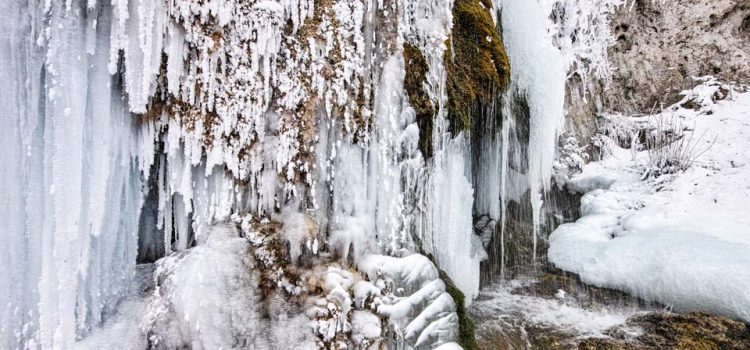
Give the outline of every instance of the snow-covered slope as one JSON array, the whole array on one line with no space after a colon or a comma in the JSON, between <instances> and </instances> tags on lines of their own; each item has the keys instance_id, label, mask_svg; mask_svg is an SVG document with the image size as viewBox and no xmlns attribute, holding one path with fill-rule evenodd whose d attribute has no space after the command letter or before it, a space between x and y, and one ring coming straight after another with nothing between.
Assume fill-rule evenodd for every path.
<instances>
[{"instance_id":1,"label":"snow-covered slope","mask_svg":"<svg viewBox=\"0 0 750 350\"><path fill-rule=\"evenodd\" d=\"M733 91L732 87L710 80L689 91L680 103L656 115L636 118L613 117L606 121L607 136L600 136L603 160L585 166L583 173L572 178L568 185L585 193L581 206L583 217L574 223L560 226L550 237L549 260L558 267L580 275L583 281L597 286L619 289L643 298L660 302L681 311L705 311L750 321L750 210L747 205L750 194L750 93ZM684 145L692 162L687 169L656 176L652 159L660 157L659 148L677 156L679 146L650 145L656 150L638 150L639 133L647 138L673 130L682 136L682 140L672 140L674 145ZM631 146L624 150L620 145Z\"/></svg>"}]
</instances>

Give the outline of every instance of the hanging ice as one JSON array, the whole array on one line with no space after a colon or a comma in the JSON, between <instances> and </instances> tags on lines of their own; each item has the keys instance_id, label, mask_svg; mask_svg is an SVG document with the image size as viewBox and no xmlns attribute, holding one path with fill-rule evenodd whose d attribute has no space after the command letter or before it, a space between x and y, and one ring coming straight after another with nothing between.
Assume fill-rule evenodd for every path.
<instances>
[{"instance_id":1,"label":"hanging ice","mask_svg":"<svg viewBox=\"0 0 750 350\"><path fill-rule=\"evenodd\" d=\"M12 16L1 25L0 80L8 85L0 100L3 116L0 186L1 233L8 243L1 248L0 303L10 306L0 311L0 347L68 348L114 312L134 272L137 257L146 261L186 250L199 257L214 243L215 225L236 213L251 213L261 220L277 220L295 263L325 249L349 267L373 253L404 257L418 250L431 256L471 301L479 289L479 261L486 256L473 227L476 206L499 219L501 184L491 176L503 166L497 137L488 141L481 153L490 158L480 181L474 172L472 143L485 135L452 134L447 131L444 57L452 23L452 1L397 1L388 5L359 1L336 1L320 9L310 1L225 1L71 0L21 3L2 1L0 8ZM532 135L532 143L543 157L531 159L532 193L541 193L549 174L546 169L555 128L543 128L558 114L557 63L544 66L553 71L518 71L515 89L527 95L534 125L544 130ZM420 130L404 89L405 66L402 50L406 41L420 49L429 67L424 88L435 107L435 130L429 136L435 152L431 159L419 153ZM546 40L533 52L520 43L545 36L539 31L528 34L522 24L507 33L518 61L552 50ZM425 315L443 322L433 325L425 320L415 323L411 336L425 329L452 329L455 316L441 317ZM543 8L513 2L504 16L535 10L536 19L546 20ZM163 278L188 278L191 274L179 268ZM441 296L438 310L451 309L447 296ZM190 294L174 304L189 304ZM373 317L362 316L359 323L368 323ZM537 85L550 88L535 93ZM177 261L176 254L162 261Z\"/></svg>"},{"instance_id":2,"label":"hanging ice","mask_svg":"<svg viewBox=\"0 0 750 350\"><path fill-rule=\"evenodd\" d=\"M0 28L4 34L0 43L0 80L8 84L0 98L3 120L1 161L3 165L0 188L3 200L0 216L0 234L6 241L0 252L4 267L0 273L0 299L6 306L0 315L0 346L7 348L30 347L65 348L100 322L104 315L113 311L134 271L139 212L142 200L139 164L136 155L142 147L136 125L138 121L128 111L119 79L108 72L110 25L112 21L112 8L104 2L88 8L77 1L48 3L3 1L0 7L9 17ZM150 138L144 141L147 149Z\"/></svg>"}]
</instances>

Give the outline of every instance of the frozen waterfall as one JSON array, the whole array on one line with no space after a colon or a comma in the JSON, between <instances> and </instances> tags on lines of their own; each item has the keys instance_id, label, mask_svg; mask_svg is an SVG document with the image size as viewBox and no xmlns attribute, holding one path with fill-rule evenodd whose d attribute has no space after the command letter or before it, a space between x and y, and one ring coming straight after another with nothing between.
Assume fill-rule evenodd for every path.
<instances>
[{"instance_id":1,"label":"frozen waterfall","mask_svg":"<svg viewBox=\"0 0 750 350\"><path fill-rule=\"evenodd\" d=\"M564 39L570 30L568 23L549 16L561 6L581 6L575 1L496 0L492 9L481 6L501 29L511 66L510 84L504 93L497 91L496 102L474 117L477 127L454 133L449 129L445 67L453 23L453 0L332 1L328 6L314 1L152 0L102 0L30 1L0 0L0 10L7 15L0 26L0 79L5 85L0 97L3 127L0 131L0 217L0 306L0 348L70 348L115 314L135 274L137 261L152 261L207 244L214 226L246 213L265 229L277 222L293 263L319 261L353 268L367 256L382 254L404 259L417 252L430 257L430 278L437 279L439 267L471 303L480 288L480 262L487 259L488 242L497 239L504 250L509 200L521 200L527 193L533 212L534 255L540 230L543 193L550 188L551 171L564 112L565 84L570 69L581 69L581 49ZM405 44L416 46L425 61L424 81L418 83L434 112L427 140L421 140L419 117L405 85L408 66L403 53ZM446 286L434 282L428 299L441 301L421 323L420 342L447 343L446 336L432 337L429 332L456 328L455 305L444 295ZM431 144L432 154L422 154L419 143ZM482 221L490 231L475 228ZM499 253L502 270L505 250ZM191 272L179 270L182 279Z\"/></svg>"}]
</instances>

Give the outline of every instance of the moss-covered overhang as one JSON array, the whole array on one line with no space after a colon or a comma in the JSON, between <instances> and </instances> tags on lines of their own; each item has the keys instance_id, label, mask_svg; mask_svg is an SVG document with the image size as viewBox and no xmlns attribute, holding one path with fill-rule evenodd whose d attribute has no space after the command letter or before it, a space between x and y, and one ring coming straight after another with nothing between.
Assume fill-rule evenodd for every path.
<instances>
[{"instance_id":1,"label":"moss-covered overhang","mask_svg":"<svg viewBox=\"0 0 750 350\"><path fill-rule=\"evenodd\" d=\"M452 11L453 17L453 26L451 38L448 43L444 58L446 71L447 97L447 115L450 122L451 130L454 134L471 128L473 122L477 115L483 113L484 108L495 102L498 95L506 86L509 79L510 67L503 44L491 15L492 3L488 0L456 0Z\"/></svg>"}]
</instances>

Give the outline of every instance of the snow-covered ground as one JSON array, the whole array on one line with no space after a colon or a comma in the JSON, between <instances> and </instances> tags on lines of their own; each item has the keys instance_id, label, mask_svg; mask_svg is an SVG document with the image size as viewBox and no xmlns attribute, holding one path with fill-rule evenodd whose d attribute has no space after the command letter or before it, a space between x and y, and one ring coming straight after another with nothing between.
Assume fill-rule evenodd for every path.
<instances>
[{"instance_id":1,"label":"snow-covered ground","mask_svg":"<svg viewBox=\"0 0 750 350\"><path fill-rule=\"evenodd\" d=\"M658 176L643 176L653 153L622 148L613 132L601 137L603 157L601 161L586 165L582 173L571 178L568 184L574 189L585 193L581 203L582 217L577 222L560 226L550 237L549 260L559 268L578 274L584 282L597 286L618 289L649 300L657 301L680 311L704 311L750 321L750 175L750 93L736 92L725 85L710 80L687 92L683 101L657 115L637 118L607 117L611 131L621 131L620 136L633 136L640 129L652 129L660 124L679 127L684 135L683 143L694 150L695 160L686 170Z\"/></svg>"}]
</instances>

